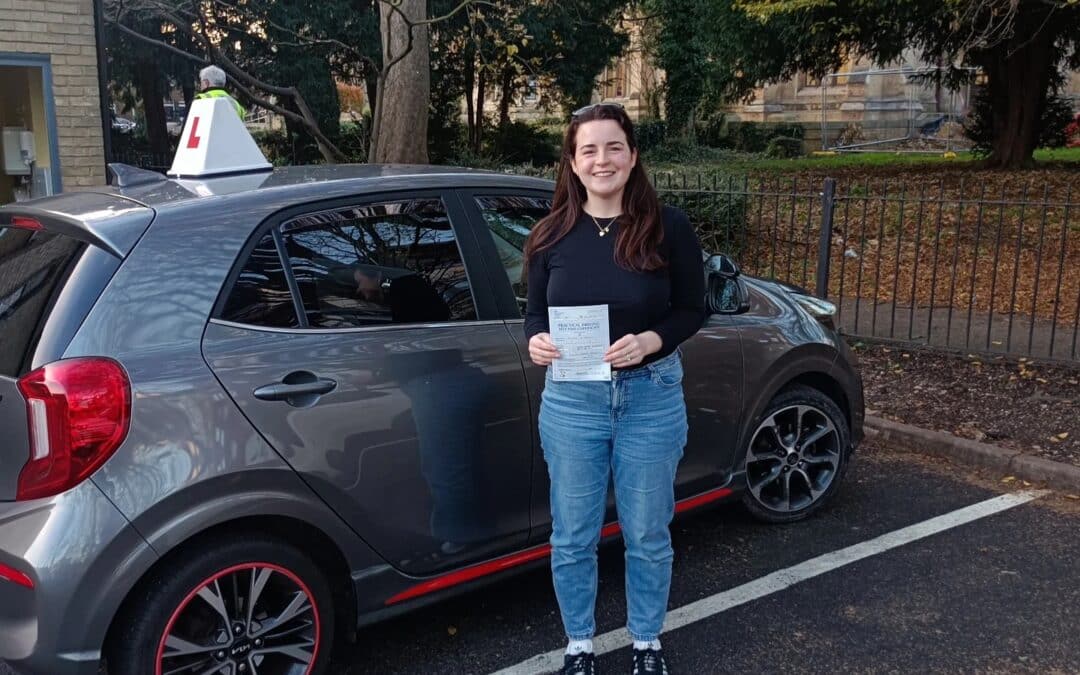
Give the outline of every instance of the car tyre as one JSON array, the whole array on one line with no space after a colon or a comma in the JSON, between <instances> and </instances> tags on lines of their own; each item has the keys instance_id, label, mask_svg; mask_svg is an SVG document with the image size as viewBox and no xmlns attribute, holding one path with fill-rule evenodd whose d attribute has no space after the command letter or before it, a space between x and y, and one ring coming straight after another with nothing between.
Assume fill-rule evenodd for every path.
<instances>
[{"instance_id":1,"label":"car tyre","mask_svg":"<svg viewBox=\"0 0 1080 675\"><path fill-rule=\"evenodd\" d=\"M754 517L769 523L788 523L804 519L823 507L838 491L850 458L850 433L846 417L837 404L820 390L804 386L795 386L782 391L773 398L755 422L745 452L745 489L742 494L742 503Z\"/></svg>"},{"instance_id":2,"label":"car tyre","mask_svg":"<svg viewBox=\"0 0 1080 675\"><path fill-rule=\"evenodd\" d=\"M325 575L312 559L291 544L263 535L234 536L195 543L168 562L134 592L133 601L122 612L107 653L108 675L151 675L219 672L211 668L230 662L236 667L220 670L238 675L254 672L264 675L318 675L324 672L331 657L335 631L333 597Z\"/></svg>"}]
</instances>

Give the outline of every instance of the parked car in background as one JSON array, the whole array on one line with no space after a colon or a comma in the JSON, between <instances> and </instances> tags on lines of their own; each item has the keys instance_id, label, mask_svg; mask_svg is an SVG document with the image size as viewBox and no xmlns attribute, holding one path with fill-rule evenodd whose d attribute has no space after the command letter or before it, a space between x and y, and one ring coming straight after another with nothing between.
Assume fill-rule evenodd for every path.
<instances>
[{"instance_id":1,"label":"parked car in background","mask_svg":"<svg viewBox=\"0 0 1080 675\"><path fill-rule=\"evenodd\" d=\"M525 293L521 248L531 226L550 209L551 181L460 169L365 165L296 167L198 180L173 179L114 165L114 186L0 208L0 513L0 655L20 672L47 675L92 675L103 657L113 675L256 672L262 675L322 672L340 635L546 558L550 531L547 477L535 423L545 373L528 359L521 314ZM701 331L682 346L690 435L676 483L677 512L735 498L765 522L791 522L813 514L834 496L863 430L863 397L855 360L832 324L832 306L794 288L743 275L729 257L709 258L709 316ZM603 536L618 536L613 502Z\"/></svg>"},{"instance_id":2,"label":"parked car in background","mask_svg":"<svg viewBox=\"0 0 1080 675\"><path fill-rule=\"evenodd\" d=\"M137 123L132 119L114 114L111 114L111 128L115 131L126 134L134 131L137 127Z\"/></svg>"}]
</instances>

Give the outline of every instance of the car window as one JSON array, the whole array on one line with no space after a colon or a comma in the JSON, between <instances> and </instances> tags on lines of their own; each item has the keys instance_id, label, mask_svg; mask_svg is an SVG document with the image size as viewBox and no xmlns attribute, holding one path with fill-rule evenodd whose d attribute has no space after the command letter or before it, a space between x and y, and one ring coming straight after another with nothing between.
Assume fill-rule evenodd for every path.
<instances>
[{"instance_id":1,"label":"car window","mask_svg":"<svg viewBox=\"0 0 1080 675\"><path fill-rule=\"evenodd\" d=\"M299 327L299 322L282 263L277 250L272 233L268 233L261 240L249 256L231 290L222 313L222 318L241 323L273 327Z\"/></svg>"},{"instance_id":2,"label":"car window","mask_svg":"<svg viewBox=\"0 0 1080 675\"><path fill-rule=\"evenodd\" d=\"M534 224L540 219L548 214L551 208L551 199L544 197L518 196L477 196L476 201L485 223L492 235L501 262L518 302L519 310L524 313L527 291L527 280L524 272L523 253L524 244Z\"/></svg>"},{"instance_id":3,"label":"car window","mask_svg":"<svg viewBox=\"0 0 1080 675\"><path fill-rule=\"evenodd\" d=\"M85 246L79 241L56 233L15 227L0 227L0 346L0 375L15 376L21 374L24 361L33 349L43 321L49 315L51 302L58 288L62 286Z\"/></svg>"},{"instance_id":4,"label":"car window","mask_svg":"<svg viewBox=\"0 0 1080 675\"><path fill-rule=\"evenodd\" d=\"M282 224L281 231L289 260L310 326L324 328L355 327L404 323L476 320L476 309L461 254L445 208L440 199L422 198L344 208L304 215Z\"/></svg>"}]
</instances>

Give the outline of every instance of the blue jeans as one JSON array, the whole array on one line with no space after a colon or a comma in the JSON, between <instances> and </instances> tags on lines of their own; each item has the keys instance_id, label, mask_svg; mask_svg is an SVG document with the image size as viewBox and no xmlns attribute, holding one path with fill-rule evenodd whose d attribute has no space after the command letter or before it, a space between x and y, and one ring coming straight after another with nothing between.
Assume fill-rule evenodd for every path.
<instances>
[{"instance_id":1,"label":"blue jeans","mask_svg":"<svg viewBox=\"0 0 1080 675\"><path fill-rule=\"evenodd\" d=\"M613 372L612 382L554 382L548 372L539 415L539 429L551 485L550 498L553 522L551 561L554 585L566 634L572 640L591 638L596 631L594 613L597 590L597 547L603 522L609 477L613 475L617 510L625 548L628 631L635 640L656 640L662 628L669 595L673 554L669 527L674 511L674 478L687 439L687 419L682 387L683 370L678 352L635 370Z\"/></svg>"}]
</instances>

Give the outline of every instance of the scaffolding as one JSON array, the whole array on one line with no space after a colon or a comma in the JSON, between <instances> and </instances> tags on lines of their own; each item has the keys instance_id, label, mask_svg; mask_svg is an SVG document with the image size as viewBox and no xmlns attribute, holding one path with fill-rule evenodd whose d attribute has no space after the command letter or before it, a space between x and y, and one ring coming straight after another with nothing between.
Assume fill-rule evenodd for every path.
<instances>
[{"instance_id":1,"label":"scaffolding","mask_svg":"<svg viewBox=\"0 0 1080 675\"><path fill-rule=\"evenodd\" d=\"M971 79L958 87L950 87L936 76L945 69L930 67L902 67L896 68L831 73L821 78L821 129L822 151L851 152L891 151L907 153L938 153L970 149L971 143L963 133L963 122L971 106Z\"/></svg>"}]
</instances>

